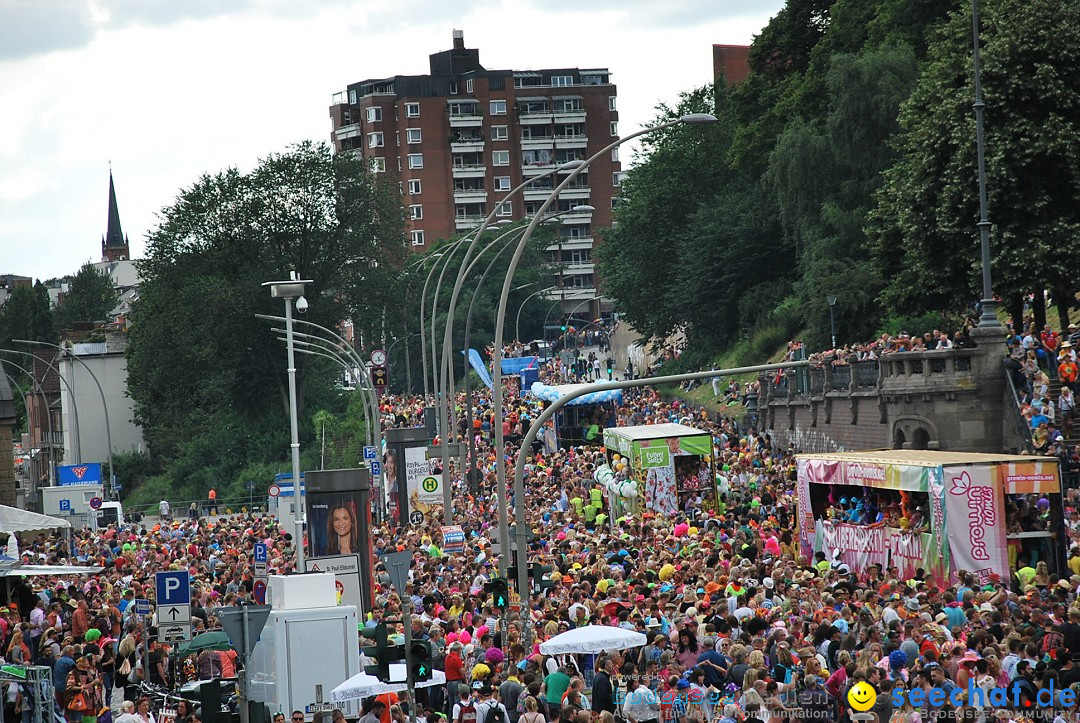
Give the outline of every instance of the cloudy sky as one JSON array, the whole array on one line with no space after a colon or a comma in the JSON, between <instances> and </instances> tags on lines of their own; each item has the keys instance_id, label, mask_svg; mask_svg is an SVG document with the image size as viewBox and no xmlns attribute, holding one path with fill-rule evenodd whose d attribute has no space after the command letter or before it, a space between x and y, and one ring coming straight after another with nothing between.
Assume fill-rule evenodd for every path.
<instances>
[{"instance_id":1,"label":"cloudy sky","mask_svg":"<svg viewBox=\"0 0 1080 723\"><path fill-rule=\"evenodd\" d=\"M137 258L158 211L201 175L228 167L251 168L260 157L300 140L330 138L328 107L332 94L363 78L427 72L428 54L450 48L452 28L464 29L466 46L480 48L482 64L489 68L609 67L618 86L621 131L627 133L650 121L657 103L711 80L711 44L746 44L783 5L783 0L493 0L307 0L0 0L0 257L0 271L45 279L70 273L87 260L98 261L106 223L108 171L112 162L123 226Z\"/></svg>"}]
</instances>

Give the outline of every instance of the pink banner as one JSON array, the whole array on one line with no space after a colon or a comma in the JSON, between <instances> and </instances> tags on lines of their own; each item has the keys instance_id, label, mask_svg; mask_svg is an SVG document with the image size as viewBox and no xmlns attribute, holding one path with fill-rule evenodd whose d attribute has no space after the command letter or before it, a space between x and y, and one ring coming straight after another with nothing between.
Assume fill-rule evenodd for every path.
<instances>
[{"instance_id":1,"label":"pink banner","mask_svg":"<svg viewBox=\"0 0 1080 723\"><path fill-rule=\"evenodd\" d=\"M936 559L927 560L927 553L932 551L932 536L928 534L901 531L900 529L880 526L869 526L827 522L823 525L824 535L824 550L829 557L835 548L841 550L841 559L861 578L871 564L878 564L885 573L890 566L896 566L898 579L912 579L919 568L923 568L927 579L940 584L944 577L943 561Z\"/></svg>"},{"instance_id":2,"label":"pink banner","mask_svg":"<svg viewBox=\"0 0 1080 723\"><path fill-rule=\"evenodd\" d=\"M985 582L991 573L997 573L1003 581L1009 579L1007 548L1003 510L1002 492L995 478L995 468L990 465L944 468L946 521L950 563L954 582L957 569L976 574L981 582Z\"/></svg>"},{"instance_id":3,"label":"pink banner","mask_svg":"<svg viewBox=\"0 0 1080 723\"><path fill-rule=\"evenodd\" d=\"M797 464L799 468L797 476L797 528L799 532L800 552L810 560L813 556L813 546L815 538L815 524L810 497L808 474L804 474L805 469L812 460L799 460Z\"/></svg>"}]
</instances>

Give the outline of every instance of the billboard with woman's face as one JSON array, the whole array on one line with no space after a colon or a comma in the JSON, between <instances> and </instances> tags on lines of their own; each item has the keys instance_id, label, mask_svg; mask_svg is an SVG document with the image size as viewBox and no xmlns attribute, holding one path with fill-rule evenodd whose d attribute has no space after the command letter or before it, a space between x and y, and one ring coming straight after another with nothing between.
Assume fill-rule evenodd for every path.
<instances>
[{"instance_id":1,"label":"billboard with woman's face","mask_svg":"<svg viewBox=\"0 0 1080 723\"><path fill-rule=\"evenodd\" d=\"M308 508L309 554L314 557L343 554L355 554L358 550L359 529L356 492L338 492L309 495Z\"/></svg>"}]
</instances>

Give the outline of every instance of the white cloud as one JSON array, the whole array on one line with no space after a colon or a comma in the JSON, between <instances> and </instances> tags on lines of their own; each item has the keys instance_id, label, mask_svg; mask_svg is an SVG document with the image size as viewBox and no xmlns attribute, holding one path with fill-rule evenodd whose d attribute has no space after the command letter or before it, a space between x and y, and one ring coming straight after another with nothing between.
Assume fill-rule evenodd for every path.
<instances>
[{"instance_id":1,"label":"white cloud","mask_svg":"<svg viewBox=\"0 0 1080 723\"><path fill-rule=\"evenodd\" d=\"M586 7L576 3L504 0L492 4L373 0L310 4L268 0L176 2L172 0L97 0L87 14L70 16L63 43L24 40L18 51L0 57L0 184L0 271L46 278L72 272L89 257L97 258L106 222L108 162L112 160L122 221L137 257L157 212L204 172L213 173L232 165L250 169L260 157L303 139L327 140L330 133L328 106L332 94L363 78L427 72L427 55L450 47L450 29L463 28L467 45L480 48L481 62L488 68L609 67L619 90L620 128L625 135L652 119L657 102L674 102L678 93L711 81L711 43L747 43L782 5L782 0L717 2L698 18L692 0L674 0L658 10L655 3L603 0ZM0 24L29 5L60 7L64 0L0 2ZM20 28L40 27L40 15L23 12Z\"/></svg>"}]
</instances>

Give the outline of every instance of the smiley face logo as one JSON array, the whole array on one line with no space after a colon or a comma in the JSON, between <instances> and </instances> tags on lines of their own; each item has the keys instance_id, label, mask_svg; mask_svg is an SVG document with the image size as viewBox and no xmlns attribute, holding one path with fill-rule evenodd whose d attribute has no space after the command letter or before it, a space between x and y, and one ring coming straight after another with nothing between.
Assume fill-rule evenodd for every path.
<instances>
[{"instance_id":1,"label":"smiley face logo","mask_svg":"<svg viewBox=\"0 0 1080 723\"><path fill-rule=\"evenodd\" d=\"M861 681L850 688L847 695L848 702L851 708L859 712L865 712L869 710L874 706L877 696L875 689L865 681Z\"/></svg>"}]
</instances>

